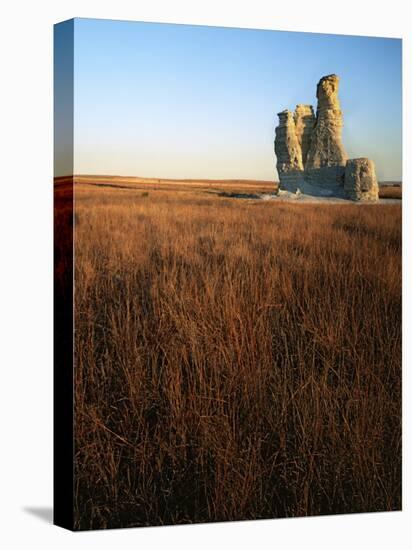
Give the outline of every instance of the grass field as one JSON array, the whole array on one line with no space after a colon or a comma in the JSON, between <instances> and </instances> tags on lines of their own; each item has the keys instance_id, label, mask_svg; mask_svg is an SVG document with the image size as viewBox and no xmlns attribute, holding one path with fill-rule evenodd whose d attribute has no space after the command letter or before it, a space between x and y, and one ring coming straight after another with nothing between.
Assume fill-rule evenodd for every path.
<instances>
[{"instance_id":1,"label":"grass field","mask_svg":"<svg viewBox=\"0 0 412 550\"><path fill-rule=\"evenodd\" d=\"M398 185L389 185L381 186L379 190L379 197L381 198L398 199L402 199L402 189L401 185L397 184Z\"/></svg>"},{"instance_id":2,"label":"grass field","mask_svg":"<svg viewBox=\"0 0 412 550\"><path fill-rule=\"evenodd\" d=\"M228 198L220 195L230 187L243 192L268 191L269 184L239 183L133 183L102 181L95 185L78 181L75 196L75 475L76 528L84 529L392 510L401 508L401 205L352 205L296 204Z\"/></svg>"}]
</instances>

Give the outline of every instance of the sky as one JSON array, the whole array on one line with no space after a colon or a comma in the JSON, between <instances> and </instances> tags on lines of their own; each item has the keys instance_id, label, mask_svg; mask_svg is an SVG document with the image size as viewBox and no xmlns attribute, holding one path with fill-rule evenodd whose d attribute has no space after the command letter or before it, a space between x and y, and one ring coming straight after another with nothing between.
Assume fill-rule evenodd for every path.
<instances>
[{"instance_id":1,"label":"sky","mask_svg":"<svg viewBox=\"0 0 412 550\"><path fill-rule=\"evenodd\" d=\"M401 39L342 36L321 34L85 19L74 19L74 171L78 174L104 174L167 178L231 178L277 180L276 161L273 144L278 112L286 108L294 109L297 103L316 104L316 84L322 76L336 72L340 78L339 95L344 118L343 141L350 158L367 156L374 159L379 180L401 180L402 99L401 94Z\"/></svg>"}]
</instances>

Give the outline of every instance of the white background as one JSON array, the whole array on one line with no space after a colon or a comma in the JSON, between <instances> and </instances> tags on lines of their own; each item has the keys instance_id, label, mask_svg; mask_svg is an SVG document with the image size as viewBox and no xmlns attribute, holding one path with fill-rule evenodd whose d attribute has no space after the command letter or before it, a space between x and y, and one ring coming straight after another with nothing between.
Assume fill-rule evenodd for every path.
<instances>
[{"instance_id":1,"label":"white background","mask_svg":"<svg viewBox=\"0 0 412 550\"><path fill-rule=\"evenodd\" d=\"M411 498L409 467L411 442L408 399L412 399L409 376L411 327L410 318L411 294L409 290L411 256L408 249L411 231L410 216L410 163L405 152L410 150L411 26L407 1L311 0L281 2L256 0L247 3L240 0L211 0L207 2L175 0L130 1L122 0L22 1L2 3L0 38L0 136L1 142L0 197L0 408L0 546L5 549L22 548L60 549L98 546L99 550L118 548L223 548L229 545L235 548L261 548L372 549L407 548L408 523L411 519ZM314 518L78 533L74 534L51 525L52 487L52 281L52 24L75 16L218 25L225 26L404 37L404 331L404 512Z\"/></svg>"}]
</instances>

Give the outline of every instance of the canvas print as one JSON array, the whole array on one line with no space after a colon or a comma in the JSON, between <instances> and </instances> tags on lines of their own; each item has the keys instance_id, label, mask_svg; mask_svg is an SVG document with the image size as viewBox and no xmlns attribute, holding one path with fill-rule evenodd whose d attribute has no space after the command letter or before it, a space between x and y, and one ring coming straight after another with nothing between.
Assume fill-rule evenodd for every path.
<instances>
[{"instance_id":1,"label":"canvas print","mask_svg":"<svg viewBox=\"0 0 412 550\"><path fill-rule=\"evenodd\" d=\"M401 510L401 397L402 45L399 39L86 19L74 19L56 25L54 42L55 114L55 523L73 530L83 530L390 511Z\"/></svg>"}]
</instances>

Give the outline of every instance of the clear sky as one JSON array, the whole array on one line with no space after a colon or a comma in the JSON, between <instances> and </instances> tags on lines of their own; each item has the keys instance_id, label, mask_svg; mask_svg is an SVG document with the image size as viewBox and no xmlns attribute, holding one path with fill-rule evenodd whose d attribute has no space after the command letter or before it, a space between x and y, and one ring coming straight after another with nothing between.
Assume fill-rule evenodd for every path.
<instances>
[{"instance_id":1,"label":"clear sky","mask_svg":"<svg viewBox=\"0 0 412 550\"><path fill-rule=\"evenodd\" d=\"M344 117L343 140L350 157L366 156L375 159L379 180L401 180L401 40L395 39L177 25L83 19L76 19L74 26L74 107L75 173L109 174L180 178L230 178L277 179L273 141L278 112L286 108L293 109L297 103L311 103L316 107L316 84L323 75L335 73L341 77L340 96Z\"/></svg>"}]
</instances>

